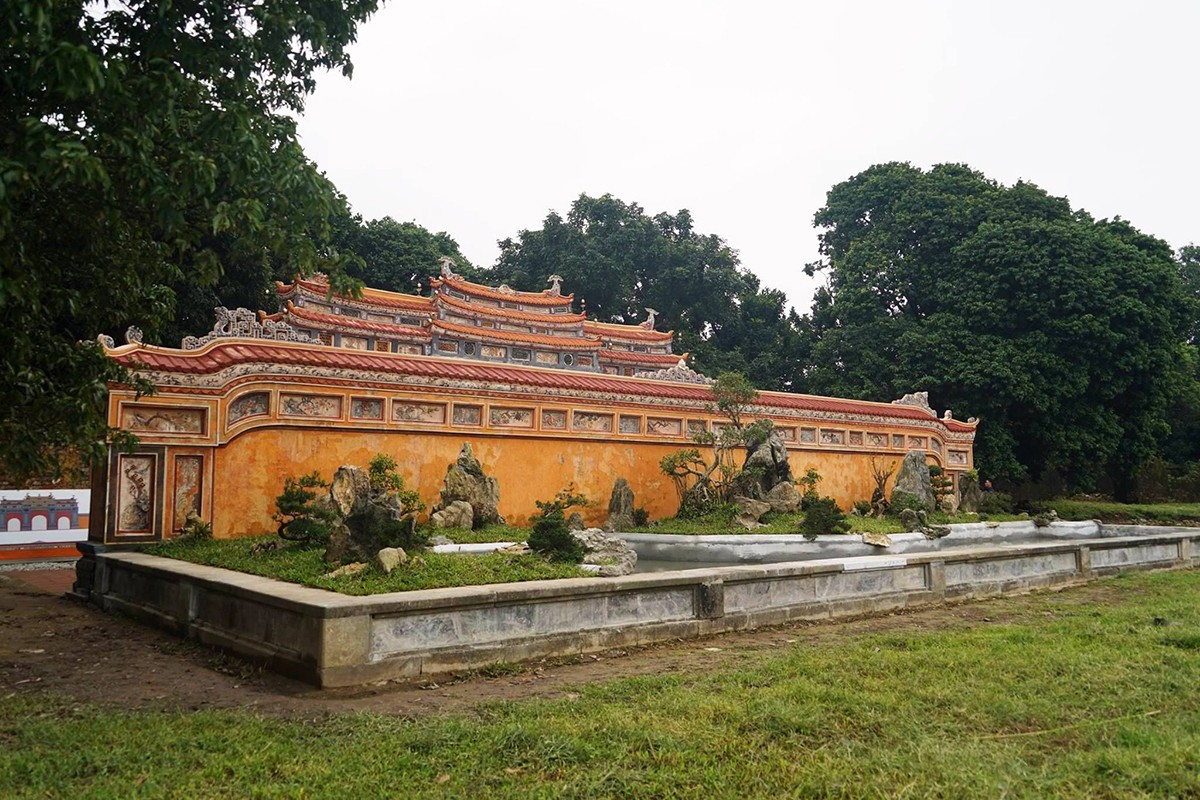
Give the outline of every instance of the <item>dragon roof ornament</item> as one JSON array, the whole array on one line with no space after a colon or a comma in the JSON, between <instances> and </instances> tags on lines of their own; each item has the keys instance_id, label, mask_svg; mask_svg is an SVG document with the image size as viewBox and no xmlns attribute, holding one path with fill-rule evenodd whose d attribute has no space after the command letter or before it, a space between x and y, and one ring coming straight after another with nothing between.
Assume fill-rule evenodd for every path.
<instances>
[{"instance_id":1,"label":"dragon roof ornament","mask_svg":"<svg viewBox=\"0 0 1200 800\"><path fill-rule=\"evenodd\" d=\"M714 379L708 377L691 369L686 362L686 358L680 358L677 364L671 367L655 371L636 372L635 377L680 383L703 385L709 385L715 383Z\"/></svg>"},{"instance_id":2,"label":"dragon roof ornament","mask_svg":"<svg viewBox=\"0 0 1200 800\"><path fill-rule=\"evenodd\" d=\"M232 311L220 305L214 309L216 320L213 329L202 337L187 336L182 340L181 350L195 350L216 339L229 337L301 342L306 343L319 343L320 340L300 333L293 328L285 321L266 318L260 320L256 313L246 308L237 308Z\"/></svg>"}]
</instances>

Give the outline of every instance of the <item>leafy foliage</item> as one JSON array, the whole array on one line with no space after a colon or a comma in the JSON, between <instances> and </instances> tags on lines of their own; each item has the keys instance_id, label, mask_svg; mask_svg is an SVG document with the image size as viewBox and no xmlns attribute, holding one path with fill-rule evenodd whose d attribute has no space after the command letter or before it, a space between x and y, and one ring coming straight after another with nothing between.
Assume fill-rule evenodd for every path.
<instances>
[{"instance_id":1,"label":"leafy foliage","mask_svg":"<svg viewBox=\"0 0 1200 800\"><path fill-rule=\"evenodd\" d=\"M0 347L6 355L0 374L0 429L6 470L15 476L59 472L65 451L75 451L85 463L102 454L113 433L106 426L104 400L107 382L131 380L92 343L100 333L117 334L136 323L153 343L174 317L181 290L215 286L224 269L261 273L267 260L293 273L325 268L342 289L354 288L339 272L344 259L328 246L329 218L343 203L297 144L294 119L320 70L351 71L346 49L378 0L350 0L336 4L299 0L254 4L88 3L83 0L5 2L0 19L0 312Z\"/></svg>"},{"instance_id":2,"label":"leafy foliage","mask_svg":"<svg viewBox=\"0 0 1200 800\"><path fill-rule=\"evenodd\" d=\"M808 269L827 272L829 285L818 293L811 316L814 341L811 380L816 392L887 401L917 387L929 390L932 403L981 419L975 457L989 475L1018 480L1058 469L1073 487L1087 487L1106 475L1126 492L1135 469L1153 452L1165 430L1164 417L1179 380L1179 348L1191 319L1177 264L1169 247L1120 220L1096 220L1027 182L1005 187L962 165L937 165L927 172L904 163L876 165L833 188L817 216L824 260Z\"/></svg>"},{"instance_id":3,"label":"leafy foliage","mask_svg":"<svg viewBox=\"0 0 1200 800\"><path fill-rule=\"evenodd\" d=\"M801 531L806 539L811 541L820 535L844 534L850 531L850 526L841 510L833 498L828 496L817 498L809 503L805 510Z\"/></svg>"},{"instance_id":4,"label":"leafy foliage","mask_svg":"<svg viewBox=\"0 0 1200 800\"><path fill-rule=\"evenodd\" d=\"M741 417L757 397L757 392L746 376L736 373L722 373L711 386L716 410L724 414L729 423L715 432L703 431L692 437L697 443L711 448L712 456L707 460L697 448L687 448L660 459L659 465L662 472L671 477L680 498L679 517L695 518L711 514L728 503L737 483L739 472L734 459L735 450L750 443L765 441L774 424L769 420L757 421L746 426Z\"/></svg>"},{"instance_id":5,"label":"leafy foliage","mask_svg":"<svg viewBox=\"0 0 1200 800\"><path fill-rule=\"evenodd\" d=\"M801 509L805 510L820 499L818 488L823 476L813 467L808 467L803 475L796 482L801 491Z\"/></svg>"},{"instance_id":6,"label":"leafy foliage","mask_svg":"<svg viewBox=\"0 0 1200 800\"><path fill-rule=\"evenodd\" d=\"M418 287L434 272L441 257L452 257L456 263L455 271L469 278L480 278L484 275L461 253L458 243L446 232L433 233L415 222L399 222L389 217L366 221L359 215L346 212L334 220L333 243L340 251L352 253L357 257L347 267L347 272L370 287L405 293L417 293Z\"/></svg>"},{"instance_id":7,"label":"leafy foliage","mask_svg":"<svg viewBox=\"0 0 1200 800\"><path fill-rule=\"evenodd\" d=\"M397 464L395 459L383 453L377 453L370 461L368 467L368 473L372 490L377 493L395 495L407 513L418 513L426 509L426 505L421 499L418 492L406 488L403 478L396 472Z\"/></svg>"},{"instance_id":8,"label":"leafy foliage","mask_svg":"<svg viewBox=\"0 0 1200 800\"><path fill-rule=\"evenodd\" d=\"M490 280L526 290L544 289L548 275L559 274L578 300L585 300L589 314L599 320L629 324L645 318L645 306L659 310L660 329L675 330L679 350L692 353L695 366L708 374L739 371L763 388L786 389L801 379L805 341L799 334L800 317L788 309L783 292L761 288L757 277L741 267L738 255L718 236L696 232L690 212L647 214L638 204L625 202L610 195L595 197L584 194L574 201L566 218L550 211L539 230L522 230L515 239L500 241L501 253Z\"/></svg>"},{"instance_id":9,"label":"leafy foliage","mask_svg":"<svg viewBox=\"0 0 1200 800\"><path fill-rule=\"evenodd\" d=\"M561 491L550 502L535 501L541 513L532 517L532 530L528 538L529 548L553 562L568 563L580 563L585 553L584 545L573 536L566 523L565 512L569 508L588 505L589 501L585 496L575 493L573 485Z\"/></svg>"},{"instance_id":10,"label":"leafy foliage","mask_svg":"<svg viewBox=\"0 0 1200 800\"><path fill-rule=\"evenodd\" d=\"M941 466L931 463L928 467L930 478L931 491L934 497L937 508L944 508L945 499L953 493L953 481L945 472Z\"/></svg>"},{"instance_id":11,"label":"leafy foliage","mask_svg":"<svg viewBox=\"0 0 1200 800\"><path fill-rule=\"evenodd\" d=\"M1012 496L1007 493L998 491L982 492L979 513L982 514L990 515L1012 513L1014 506L1014 501Z\"/></svg>"},{"instance_id":12,"label":"leafy foliage","mask_svg":"<svg viewBox=\"0 0 1200 800\"><path fill-rule=\"evenodd\" d=\"M319 546L327 542L338 517L336 509L322 498L317 490L327 488L328 484L315 471L297 478L293 476L285 477L283 492L276 499L276 512L272 517L278 524L278 536L288 541L296 542L304 546Z\"/></svg>"}]
</instances>

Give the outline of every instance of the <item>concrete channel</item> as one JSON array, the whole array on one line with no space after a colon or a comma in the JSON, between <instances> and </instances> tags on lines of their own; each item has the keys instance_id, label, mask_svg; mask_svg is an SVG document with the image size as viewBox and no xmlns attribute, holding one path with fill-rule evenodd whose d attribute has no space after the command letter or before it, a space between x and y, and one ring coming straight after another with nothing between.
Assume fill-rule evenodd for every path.
<instances>
[{"instance_id":1,"label":"concrete channel","mask_svg":"<svg viewBox=\"0 0 1200 800\"><path fill-rule=\"evenodd\" d=\"M492 663L568 655L752 628L795 620L825 619L1073 584L1126 570L1192 567L1200 561L1200 529L1065 523L1033 530L1032 523L1007 523L996 526L961 526L943 540L892 535L893 546L881 551L852 536L808 543L800 537L679 537L626 535L642 557L660 561L663 554L689 568L640 573L617 578L580 578L353 596L135 552L116 552L83 543L76 594L102 607L263 662L267 667L325 688L476 668ZM704 561L736 561L738 565L711 566Z\"/></svg>"}]
</instances>

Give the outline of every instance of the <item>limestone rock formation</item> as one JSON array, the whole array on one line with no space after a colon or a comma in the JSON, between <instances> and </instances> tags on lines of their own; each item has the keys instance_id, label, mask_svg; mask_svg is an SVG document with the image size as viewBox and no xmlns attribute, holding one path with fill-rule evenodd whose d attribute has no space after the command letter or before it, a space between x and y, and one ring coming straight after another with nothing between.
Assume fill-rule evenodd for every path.
<instances>
[{"instance_id":1,"label":"limestone rock formation","mask_svg":"<svg viewBox=\"0 0 1200 800\"><path fill-rule=\"evenodd\" d=\"M615 481L612 491L609 504L609 515L603 529L607 531L626 531L634 526L634 494L626 478L619 478Z\"/></svg>"},{"instance_id":2,"label":"limestone rock formation","mask_svg":"<svg viewBox=\"0 0 1200 800\"><path fill-rule=\"evenodd\" d=\"M368 565L362 562L354 562L340 567L322 575L325 578L332 578L350 576L359 574L367 569Z\"/></svg>"},{"instance_id":3,"label":"limestone rock formation","mask_svg":"<svg viewBox=\"0 0 1200 800\"><path fill-rule=\"evenodd\" d=\"M461 500L454 500L444 508L433 513L430 518L430 522L434 528L460 528L471 529L474 525L474 512L472 507L468 502Z\"/></svg>"},{"instance_id":4,"label":"limestone rock formation","mask_svg":"<svg viewBox=\"0 0 1200 800\"><path fill-rule=\"evenodd\" d=\"M791 481L781 481L769 490L763 498L769 505L772 512L781 513L793 513L799 509L802 498L801 494Z\"/></svg>"},{"instance_id":5,"label":"limestone rock formation","mask_svg":"<svg viewBox=\"0 0 1200 800\"><path fill-rule=\"evenodd\" d=\"M889 536L885 533L870 532L862 534L862 543L883 548L890 547L892 542Z\"/></svg>"},{"instance_id":6,"label":"limestone rock formation","mask_svg":"<svg viewBox=\"0 0 1200 800\"><path fill-rule=\"evenodd\" d=\"M906 508L901 510L899 518L906 532L913 532L922 530L927 525L927 512Z\"/></svg>"},{"instance_id":7,"label":"limestone rock formation","mask_svg":"<svg viewBox=\"0 0 1200 800\"><path fill-rule=\"evenodd\" d=\"M330 498L343 518L362 511L370 500L371 494L370 478L368 473L360 468L352 465L342 465L335 473L330 486Z\"/></svg>"},{"instance_id":8,"label":"limestone rock formation","mask_svg":"<svg viewBox=\"0 0 1200 800\"><path fill-rule=\"evenodd\" d=\"M342 516L342 522L331 533L325 556L327 563L344 563L350 561L370 562L380 550L412 540L415 524L415 516L406 513L400 500L393 494L373 492L368 473L360 468L346 465L339 468L335 474L330 489L330 499Z\"/></svg>"},{"instance_id":9,"label":"limestone rock formation","mask_svg":"<svg viewBox=\"0 0 1200 800\"><path fill-rule=\"evenodd\" d=\"M982 499L982 492L977 478L974 478L964 475L960 479L960 488L959 511L966 513L978 513Z\"/></svg>"},{"instance_id":10,"label":"limestone rock formation","mask_svg":"<svg viewBox=\"0 0 1200 800\"><path fill-rule=\"evenodd\" d=\"M456 462L448 467L443 486L440 503L434 510L434 514L446 508L455 501L463 501L469 504L473 511L473 527L478 528L490 524L504 524L505 520L498 511L499 495L498 483L495 478L486 476L480 463L474 455L470 443L464 443Z\"/></svg>"},{"instance_id":11,"label":"limestone rock formation","mask_svg":"<svg viewBox=\"0 0 1200 800\"><path fill-rule=\"evenodd\" d=\"M742 496L732 497L732 503L739 509L733 521L750 531L762 526L758 520L771 508L768 502Z\"/></svg>"},{"instance_id":12,"label":"limestone rock formation","mask_svg":"<svg viewBox=\"0 0 1200 800\"><path fill-rule=\"evenodd\" d=\"M1047 527L1060 519L1056 511L1052 509L1047 512L1037 514L1033 518L1034 525L1039 528Z\"/></svg>"},{"instance_id":13,"label":"limestone rock formation","mask_svg":"<svg viewBox=\"0 0 1200 800\"><path fill-rule=\"evenodd\" d=\"M407 562L407 555L404 549L400 548L389 547L380 549L377 553L375 559L375 563L385 574L389 574L397 567Z\"/></svg>"},{"instance_id":14,"label":"limestone rock formation","mask_svg":"<svg viewBox=\"0 0 1200 800\"><path fill-rule=\"evenodd\" d=\"M621 539L597 528L591 528L571 534L584 545L585 551L583 563L600 565L600 569L597 574L603 577L614 577L631 573L637 562L637 554L628 544Z\"/></svg>"},{"instance_id":15,"label":"limestone rock formation","mask_svg":"<svg viewBox=\"0 0 1200 800\"><path fill-rule=\"evenodd\" d=\"M793 478L787 453L786 444L779 431L772 430L764 442L749 447L742 471L752 477L755 486L746 486L740 487L752 497L763 497L781 482L792 482Z\"/></svg>"},{"instance_id":16,"label":"limestone rock formation","mask_svg":"<svg viewBox=\"0 0 1200 800\"><path fill-rule=\"evenodd\" d=\"M581 514L577 511L571 513L566 520L567 529L571 531L581 531L585 529L585 525Z\"/></svg>"},{"instance_id":17,"label":"limestone rock formation","mask_svg":"<svg viewBox=\"0 0 1200 800\"><path fill-rule=\"evenodd\" d=\"M917 507L926 511L933 511L935 507L935 499L932 491L929 472L924 452L919 450L912 450L906 454L896 477L891 498L891 506L903 508L907 506L906 495L914 498Z\"/></svg>"}]
</instances>

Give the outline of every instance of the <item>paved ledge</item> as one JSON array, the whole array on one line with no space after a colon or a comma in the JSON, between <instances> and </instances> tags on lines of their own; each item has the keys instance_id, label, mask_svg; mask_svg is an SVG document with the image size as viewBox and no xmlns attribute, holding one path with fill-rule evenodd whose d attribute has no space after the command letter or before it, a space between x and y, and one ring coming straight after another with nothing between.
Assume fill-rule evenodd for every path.
<instances>
[{"instance_id":1,"label":"paved ledge","mask_svg":"<svg viewBox=\"0 0 1200 800\"><path fill-rule=\"evenodd\" d=\"M262 662L273 669L320 686L342 686L556 655L567 655L676 638L687 638L801 619L823 619L1073 583L1126 570L1186 567L1200 564L1200 529L1058 523L1051 541L1029 541L1031 522L959 530L922 552L851 554L805 560L690 569L607 578L580 578L406 592L356 597L144 554L86 549L78 571L92 579L76 591L107 610L118 610L159 626ZM796 548L810 544L793 537L739 537L731 544ZM840 549L852 537L830 537ZM711 538L652 536L655 540Z\"/></svg>"}]
</instances>

